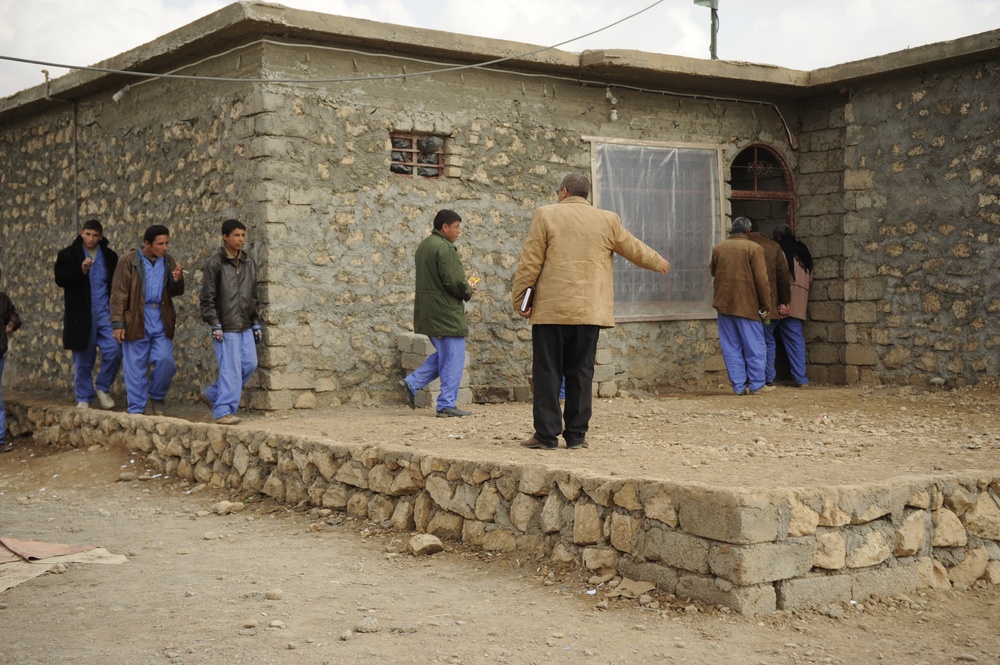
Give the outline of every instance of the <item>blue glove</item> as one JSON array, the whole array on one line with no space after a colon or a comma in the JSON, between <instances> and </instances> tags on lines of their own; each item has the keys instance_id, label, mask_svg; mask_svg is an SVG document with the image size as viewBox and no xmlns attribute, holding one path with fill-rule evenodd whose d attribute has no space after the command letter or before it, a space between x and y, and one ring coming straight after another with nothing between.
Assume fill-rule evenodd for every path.
<instances>
[{"instance_id":1,"label":"blue glove","mask_svg":"<svg viewBox=\"0 0 1000 665\"><path fill-rule=\"evenodd\" d=\"M253 332L254 343L258 345L263 343L263 333L262 328L258 327L254 327L252 332Z\"/></svg>"}]
</instances>

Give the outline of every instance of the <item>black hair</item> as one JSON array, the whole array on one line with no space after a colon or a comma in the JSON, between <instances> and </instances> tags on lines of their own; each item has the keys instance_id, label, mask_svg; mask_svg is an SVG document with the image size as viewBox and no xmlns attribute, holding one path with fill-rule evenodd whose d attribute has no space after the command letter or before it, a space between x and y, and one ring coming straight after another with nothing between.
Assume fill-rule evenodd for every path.
<instances>
[{"instance_id":1,"label":"black hair","mask_svg":"<svg viewBox=\"0 0 1000 665\"><path fill-rule=\"evenodd\" d=\"M103 227L100 221L96 219L92 219L85 222L82 227L82 230L96 230L99 234L103 235Z\"/></svg>"},{"instance_id":2,"label":"black hair","mask_svg":"<svg viewBox=\"0 0 1000 665\"><path fill-rule=\"evenodd\" d=\"M450 224L456 222L461 222L462 220L458 213L449 209L441 209L436 215L433 223L434 229L440 231L445 224Z\"/></svg>"},{"instance_id":3,"label":"black hair","mask_svg":"<svg viewBox=\"0 0 1000 665\"><path fill-rule=\"evenodd\" d=\"M240 221L234 219L230 219L223 222L221 229L222 236L229 236L235 229L246 230L246 226Z\"/></svg>"},{"instance_id":4,"label":"black hair","mask_svg":"<svg viewBox=\"0 0 1000 665\"><path fill-rule=\"evenodd\" d=\"M150 226L145 230L143 238L144 243L152 244L158 236L165 235L169 236L169 231L167 227L163 225L156 224Z\"/></svg>"}]
</instances>

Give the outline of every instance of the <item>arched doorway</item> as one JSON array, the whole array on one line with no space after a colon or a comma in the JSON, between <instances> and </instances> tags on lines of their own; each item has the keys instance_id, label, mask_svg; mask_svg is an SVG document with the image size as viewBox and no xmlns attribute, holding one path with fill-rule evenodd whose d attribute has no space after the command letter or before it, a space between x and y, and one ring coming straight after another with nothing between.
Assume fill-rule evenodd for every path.
<instances>
[{"instance_id":1,"label":"arched doorway","mask_svg":"<svg viewBox=\"0 0 1000 665\"><path fill-rule=\"evenodd\" d=\"M752 144L738 154L731 165L731 195L732 217L744 216L752 218L758 222L760 232L769 237L776 226L786 223L796 229L796 216L794 186L791 173L780 155L763 144Z\"/></svg>"}]
</instances>

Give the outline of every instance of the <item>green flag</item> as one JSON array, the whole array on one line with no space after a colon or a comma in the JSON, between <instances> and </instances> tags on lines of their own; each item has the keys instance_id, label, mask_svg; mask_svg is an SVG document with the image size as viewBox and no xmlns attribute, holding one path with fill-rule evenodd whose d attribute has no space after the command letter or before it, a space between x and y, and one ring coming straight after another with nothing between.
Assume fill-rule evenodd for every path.
<instances>
[{"instance_id":1,"label":"green flag","mask_svg":"<svg viewBox=\"0 0 1000 665\"><path fill-rule=\"evenodd\" d=\"M694 4L701 6L706 7L713 9L718 10L718 0L694 0Z\"/></svg>"}]
</instances>

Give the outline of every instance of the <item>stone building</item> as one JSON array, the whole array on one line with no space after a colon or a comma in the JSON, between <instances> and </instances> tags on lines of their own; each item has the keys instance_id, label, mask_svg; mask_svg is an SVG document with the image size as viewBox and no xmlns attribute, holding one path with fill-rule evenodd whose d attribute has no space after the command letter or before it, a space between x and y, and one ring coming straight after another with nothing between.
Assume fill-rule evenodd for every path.
<instances>
[{"instance_id":1,"label":"stone building","mask_svg":"<svg viewBox=\"0 0 1000 665\"><path fill-rule=\"evenodd\" d=\"M87 218L98 217L119 252L137 245L146 225L163 222L171 228L171 251L188 270L188 292L179 300L178 373L170 399L189 398L215 374L215 360L196 306L201 264L218 243L220 221L234 216L248 223L250 250L260 262L268 338L250 405L270 409L384 402L402 373L397 337L411 329L413 252L440 207L456 208L466 221L459 251L470 272L483 279L470 306L469 385L477 399L507 399L524 393L530 374L530 331L509 304L510 282L533 207L555 201L555 186L568 170L592 173L597 204L620 211L628 227L666 255L674 267L667 279L619 267L616 277L618 327L602 334L602 382L626 391L713 388L725 382L712 309L707 257L733 215L752 214L767 229L791 222L817 259L807 338L811 379L829 383L968 384L998 372L1000 336L989 319L999 311L997 249L1000 226L1000 112L1000 31L809 72L618 50L577 53L240 2L108 61L0 100L0 268L27 325L14 340L5 379L12 389L69 391L72 365L60 345L61 297L51 275L54 258Z\"/></svg>"}]
</instances>

